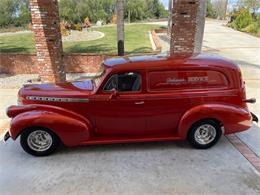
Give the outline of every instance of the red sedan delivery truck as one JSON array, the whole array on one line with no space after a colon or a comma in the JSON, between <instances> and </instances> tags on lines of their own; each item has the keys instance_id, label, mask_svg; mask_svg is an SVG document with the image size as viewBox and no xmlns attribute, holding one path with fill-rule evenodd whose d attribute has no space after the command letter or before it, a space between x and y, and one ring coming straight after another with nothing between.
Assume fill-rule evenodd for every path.
<instances>
[{"instance_id":1,"label":"red sedan delivery truck","mask_svg":"<svg viewBox=\"0 0 260 195\"><path fill-rule=\"evenodd\" d=\"M26 85L20 89L18 98L19 105L8 107L7 115L12 118L10 128L3 139L7 140L10 136L14 141L19 135L21 145L25 151L33 155L40 156L48 155L55 151L60 143L70 147L79 145L134 142L188 140L194 148L205 149L215 145L222 134L229 134L246 130L250 128L253 120L258 121L257 117L248 110L247 103L254 103L256 99L247 99L244 84L239 67L232 62L219 57L201 54L191 56L171 57L164 55L141 56L107 59L102 65L103 72L99 76L89 80L75 82L39 84Z\"/></svg>"}]
</instances>

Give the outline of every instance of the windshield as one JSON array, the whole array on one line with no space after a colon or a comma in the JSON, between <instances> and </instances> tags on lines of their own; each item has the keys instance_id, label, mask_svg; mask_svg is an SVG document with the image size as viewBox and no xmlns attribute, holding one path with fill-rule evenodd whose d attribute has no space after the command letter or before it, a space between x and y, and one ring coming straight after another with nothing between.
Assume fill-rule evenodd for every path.
<instances>
[{"instance_id":1,"label":"windshield","mask_svg":"<svg viewBox=\"0 0 260 195\"><path fill-rule=\"evenodd\" d=\"M101 83L103 80L105 76L106 70L105 72L105 68L102 66L101 70L102 69L101 71L103 72L101 74L97 76L92 79L92 82L95 88L98 88Z\"/></svg>"}]
</instances>

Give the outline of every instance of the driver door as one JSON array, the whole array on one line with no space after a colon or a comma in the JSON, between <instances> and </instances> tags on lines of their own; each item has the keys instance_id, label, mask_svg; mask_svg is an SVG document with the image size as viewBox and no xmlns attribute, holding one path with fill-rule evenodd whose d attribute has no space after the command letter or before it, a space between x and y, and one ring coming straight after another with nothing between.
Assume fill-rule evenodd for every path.
<instances>
[{"instance_id":1,"label":"driver door","mask_svg":"<svg viewBox=\"0 0 260 195\"><path fill-rule=\"evenodd\" d=\"M146 133L146 122L144 110L144 106L145 102L144 98L143 89L142 74L139 72L122 72L120 73L112 74L106 82L106 83L95 97L95 109L96 133L99 135L115 135L119 136L134 135L140 135Z\"/></svg>"}]
</instances>

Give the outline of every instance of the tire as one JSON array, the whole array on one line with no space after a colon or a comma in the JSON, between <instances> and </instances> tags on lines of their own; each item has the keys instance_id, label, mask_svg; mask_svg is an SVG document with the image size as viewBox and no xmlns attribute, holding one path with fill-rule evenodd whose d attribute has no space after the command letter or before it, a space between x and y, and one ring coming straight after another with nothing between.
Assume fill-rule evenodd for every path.
<instances>
[{"instance_id":1,"label":"tire","mask_svg":"<svg viewBox=\"0 0 260 195\"><path fill-rule=\"evenodd\" d=\"M47 156L54 152L58 147L60 144L60 140L57 135L52 132L51 130L41 127L36 127L34 128L30 128L23 131L21 135L20 142L21 145L25 152L35 156Z\"/></svg>"},{"instance_id":2,"label":"tire","mask_svg":"<svg viewBox=\"0 0 260 195\"><path fill-rule=\"evenodd\" d=\"M194 148L201 149L206 149L211 147L217 143L220 138L222 134L221 126L216 121L212 120L204 120L196 123L192 126L188 134L188 136L187 138L189 142Z\"/></svg>"}]
</instances>

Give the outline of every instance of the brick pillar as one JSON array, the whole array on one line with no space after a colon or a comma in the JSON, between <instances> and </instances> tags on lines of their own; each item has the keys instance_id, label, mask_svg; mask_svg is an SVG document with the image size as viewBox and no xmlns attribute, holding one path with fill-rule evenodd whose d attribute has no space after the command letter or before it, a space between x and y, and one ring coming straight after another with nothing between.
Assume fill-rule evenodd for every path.
<instances>
[{"instance_id":1,"label":"brick pillar","mask_svg":"<svg viewBox=\"0 0 260 195\"><path fill-rule=\"evenodd\" d=\"M199 8L200 1L198 0L173 0L172 19L172 29L171 33L170 52L171 55L178 54L191 54L194 52L195 44L195 38L197 23L196 19Z\"/></svg>"},{"instance_id":2,"label":"brick pillar","mask_svg":"<svg viewBox=\"0 0 260 195\"><path fill-rule=\"evenodd\" d=\"M33 30L35 35L35 41L37 53L37 58L39 70L39 74L42 82L63 82L67 79L64 71L64 66L62 60L62 55L63 51L62 44L62 40L60 30L60 25L58 7L58 0L30 0L31 13L32 17Z\"/></svg>"}]
</instances>

